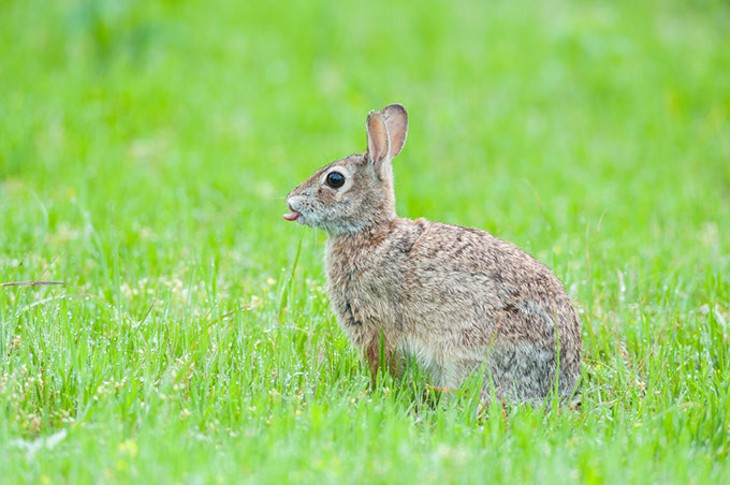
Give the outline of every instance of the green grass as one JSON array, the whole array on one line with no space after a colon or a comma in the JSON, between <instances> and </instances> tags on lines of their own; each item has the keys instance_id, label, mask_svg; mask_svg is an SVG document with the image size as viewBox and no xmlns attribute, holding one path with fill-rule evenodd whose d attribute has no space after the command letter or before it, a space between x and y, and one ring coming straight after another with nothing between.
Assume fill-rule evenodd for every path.
<instances>
[{"instance_id":1,"label":"green grass","mask_svg":"<svg viewBox=\"0 0 730 485\"><path fill-rule=\"evenodd\" d=\"M32 483L309 481L371 483L727 483L730 476L730 57L730 6L722 1L328 2L299 1L265 8L263 2L9 1L0 4L0 282L61 281L65 286L0 286L0 482ZM585 348L582 407L543 410L520 406L490 410L488 419L477 420L471 395L435 404L424 398L425 383L418 377L369 391L367 371L329 311L322 263L323 235L281 220L286 193L321 164L364 148L364 115L391 102L405 103L412 117L409 141L395 165L399 214L484 228L525 248L554 269L581 310Z\"/></svg>"}]
</instances>

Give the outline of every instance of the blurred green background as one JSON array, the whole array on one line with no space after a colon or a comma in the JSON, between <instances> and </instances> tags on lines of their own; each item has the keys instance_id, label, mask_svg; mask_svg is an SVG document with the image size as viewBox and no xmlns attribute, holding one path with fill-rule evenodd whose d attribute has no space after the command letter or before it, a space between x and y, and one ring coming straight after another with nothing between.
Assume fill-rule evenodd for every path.
<instances>
[{"instance_id":1,"label":"blurred green background","mask_svg":"<svg viewBox=\"0 0 730 485\"><path fill-rule=\"evenodd\" d=\"M724 475L728 449L728 271L730 267L730 6L724 1L495 1L353 2L296 1L273 4L227 1L6 0L0 4L0 283L37 280L66 282L64 287L0 287L0 464L12 481L128 481L142 476L163 481L293 480L468 481L496 480L602 482L715 480ZM322 164L365 148L364 122L367 112L393 102L405 104L410 114L409 139L394 165L399 215L480 227L520 245L553 268L581 309L586 343L583 407L581 412L548 414L519 408L483 427L461 401L433 410L413 410L414 394L367 393L367 375L327 308L321 257L324 235L281 221L286 193ZM48 446L43 437L60 434L60 445Z\"/></svg>"}]
</instances>

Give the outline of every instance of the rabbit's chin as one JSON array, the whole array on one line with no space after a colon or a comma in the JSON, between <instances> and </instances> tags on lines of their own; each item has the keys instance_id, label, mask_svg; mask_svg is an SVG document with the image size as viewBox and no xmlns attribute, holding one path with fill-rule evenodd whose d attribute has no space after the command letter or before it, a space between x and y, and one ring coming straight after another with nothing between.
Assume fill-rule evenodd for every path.
<instances>
[{"instance_id":1,"label":"rabbit's chin","mask_svg":"<svg viewBox=\"0 0 730 485\"><path fill-rule=\"evenodd\" d=\"M290 207L290 212L282 215L283 219L291 222L295 222L300 225L306 226L325 231L327 234L335 236L345 234L350 234L360 232L363 228L363 224L341 219L331 219L326 217L322 217L316 213L312 213L306 210L300 212Z\"/></svg>"},{"instance_id":2,"label":"rabbit's chin","mask_svg":"<svg viewBox=\"0 0 730 485\"><path fill-rule=\"evenodd\" d=\"M295 222L298 224L315 228L321 228L321 221L316 217L311 216L295 210L292 210L291 212L283 215L283 218L288 221Z\"/></svg>"}]
</instances>

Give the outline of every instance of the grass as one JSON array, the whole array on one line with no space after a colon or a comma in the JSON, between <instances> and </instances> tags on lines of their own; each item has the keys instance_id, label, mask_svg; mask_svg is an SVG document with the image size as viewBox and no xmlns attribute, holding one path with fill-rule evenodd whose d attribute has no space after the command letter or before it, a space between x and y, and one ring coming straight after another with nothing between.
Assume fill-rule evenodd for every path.
<instances>
[{"instance_id":1,"label":"grass","mask_svg":"<svg viewBox=\"0 0 730 485\"><path fill-rule=\"evenodd\" d=\"M730 474L730 234L730 9L725 1L570 2L296 2L268 7L259 2L11 1L0 5L0 282L59 281L64 286L1 286L0 294L0 483L182 482L301 482L726 483ZM412 114L409 141L395 165L399 214L485 228L522 246L554 269L581 310L585 343L582 407L541 410L522 406L491 410L488 420L476 420L471 395L435 405L424 399L425 382L419 377L369 390L367 371L328 309L321 255L325 236L281 221L286 192L320 165L363 148L366 112L397 100Z\"/></svg>"}]
</instances>

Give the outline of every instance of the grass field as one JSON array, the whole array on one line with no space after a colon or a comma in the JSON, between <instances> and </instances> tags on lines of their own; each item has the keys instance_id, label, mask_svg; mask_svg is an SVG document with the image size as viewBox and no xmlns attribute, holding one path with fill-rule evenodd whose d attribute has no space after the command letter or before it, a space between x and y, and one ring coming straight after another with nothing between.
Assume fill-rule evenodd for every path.
<instances>
[{"instance_id":1,"label":"grass field","mask_svg":"<svg viewBox=\"0 0 730 485\"><path fill-rule=\"evenodd\" d=\"M63 286L0 286L0 483L205 483L264 482L400 483L730 483L730 3L719 1L521 1L343 2L297 1L265 7L263 2L11 0L0 3L0 283L34 280L64 282ZM513 406L476 420L474 393L434 404L420 376L370 390L368 372L328 309L322 260L324 235L282 221L285 193L324 163L365 148L364 122L367 111L394 102L406 104L412 117L408 143L394 165L399 214L484 228L521 246L554 269L580 308L585 342L582 405L579 409Z\"/></svg>"}]
</instances>

